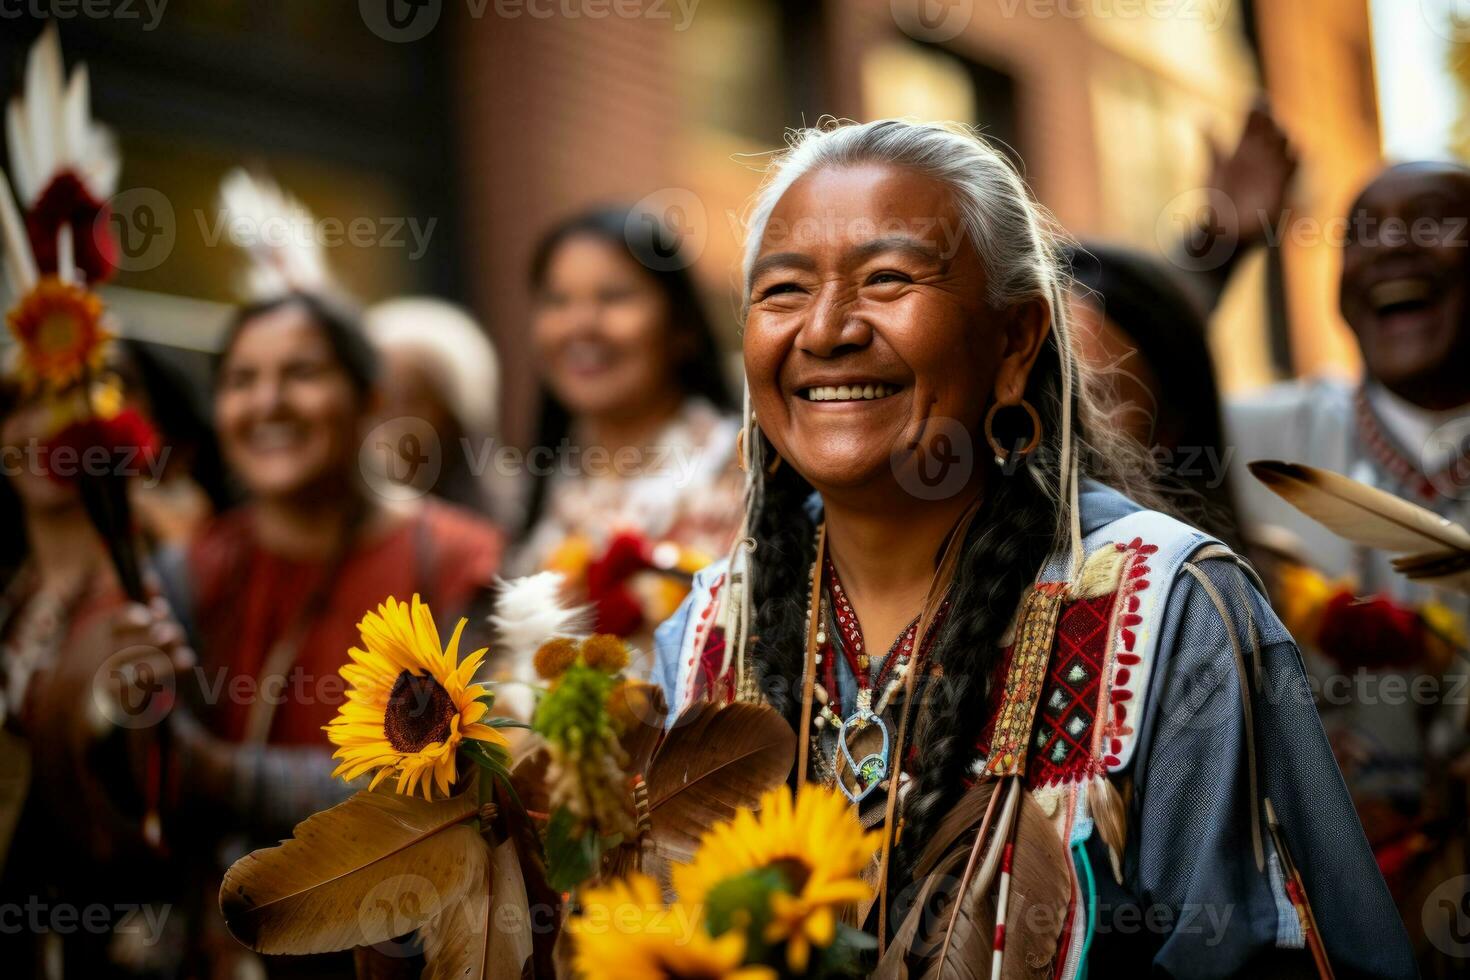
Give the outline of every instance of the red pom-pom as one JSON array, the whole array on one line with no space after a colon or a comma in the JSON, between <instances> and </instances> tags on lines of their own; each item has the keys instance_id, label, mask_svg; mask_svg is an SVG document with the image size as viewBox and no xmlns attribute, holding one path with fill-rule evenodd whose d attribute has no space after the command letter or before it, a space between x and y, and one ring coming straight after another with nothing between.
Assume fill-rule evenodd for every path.
<instances>
[{"instance_id":1,"label":"red pom-pom","mask_svg":"<svg viewBox=\"0 0 1470 980\"><path fill-rule=\"evenodd\" d=\"M1343 667L1377 669L1412 665L1422 660L1426 653L1424 626L1417 612L1382 596L1360 599L1348 592L1340 592L1329 600L1325 607L1317 647L1327 657Z\"/></svg>"},{"instance_id":2,"label":"red pom-pom","mask_svg":"<svg viewBox=\"0 0 1470 980\"><path fill-rule=\"evenodd\" d=\"M94 286L110 279L115 272L117 261L117 246L110 231L110 213L107 204L95 199L77 175L68 170L56 176L44 190L26 216L27 231L40 274L55 275L58 270L57 239L59 230L66 224L71 225L75 264L89 285Z\"/></svg>"},{"instance_id":3,"label":"red pom-pom","mask_svg":"<svg viewBox=\"0 0 1470 980\"><path fill-rule=\"evenodd\" d=\"M110 419L86 419L72 423L50 438L41 448L41 457L47 475L58 482L72 484L82 475L117 473L126 476L143 475L152 471L160 451L159 435L150 422L138 411L129 407Z\"/></svg>"}]
</instances>

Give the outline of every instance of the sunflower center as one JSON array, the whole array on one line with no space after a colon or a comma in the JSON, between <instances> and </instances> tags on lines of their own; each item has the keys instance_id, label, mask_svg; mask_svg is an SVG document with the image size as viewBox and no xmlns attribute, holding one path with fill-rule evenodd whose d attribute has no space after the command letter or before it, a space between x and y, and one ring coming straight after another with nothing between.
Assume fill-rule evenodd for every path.
<instances>
[{"instance_id":1,"label":"sunflower center","mask_svg":"<svg viewBox=\"0 0 1470 980\"><path fill-rule=\"evenodd\" d=\"M793 857L782 857L771 862L768 866L777 871L788 884L792 894L800 895L811 875L812 869L808 863Z\"/></svg>"},{"instance_id":2,"label":"sunflower center","mask_svg":"<svg viewBox=\"0 0 1470 980\"><path fill-rule=\"evenodd\" d=\"M451 721L456 713L455 705L445 688L431 675L417 675L405 670L397 678L389 696L384 718L384 733L389 744L398 752L415 753L434 743L446 741L451 731Z\"/></svg>"},{"instance_id":3,"label":"sunflower center","mask_svg":"<svg viewBox=\"0 0 1470 980\"><path fill-rule=\"evenodd\" d=\"M79 331L76 319L68 312L54 312L46 315L39 326L38 335L38 346L49 353L65 352L75 345Z\"/></svg>"}]
</instances>

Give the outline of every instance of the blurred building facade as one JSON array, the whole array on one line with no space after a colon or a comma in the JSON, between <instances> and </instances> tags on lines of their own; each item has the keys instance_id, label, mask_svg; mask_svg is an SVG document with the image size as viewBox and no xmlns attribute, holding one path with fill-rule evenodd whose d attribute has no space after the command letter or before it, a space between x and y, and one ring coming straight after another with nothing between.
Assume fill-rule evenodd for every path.
<instances>
[{"instance_id":1,"label":"blurred building facade","mask_svg":"<svg viewBox=\"0 0 1470 980\"><path fill-rule=\"evenodd\" d=\"M762 154L782 144L783 131L830 115L863 120L893 115L972 122L1014 150L1036 192L1070 231L1165 252L1208 199L1209 141L1229 146L1262 83L1305 160L1275 276L1261 254L1246 264L1220 309L1214 331L1226 388L1257 386L1286 374L1354 370L1352 344L1335 310L1336 249L1320 234L1324 222L1342 211L1379 156L1366 3L1326 0L1280 5L1185 0L1150 5L1122 0L979 0L941 4L901 0L789 3L778 0L703 0L690 19L521 17L486 25L465 14L457 31L459 146L475 164L462 191L470 293L512 364L526 355L526 263L537 232L560 215L587 204L645 198L686 229L696 269L734 346L743 208L759 180ZM525 437L533 381L523 376L506 392L511 433Z\"/></svg>"},{"instance_id":2,"label":"blurred building facade","mask_svg":"<svg viewBox=\"0 0 1470 980\"><path fill-rule=\"evenodd\" d=\"M269 171L326 220L368 220L371 234L331 246L328 258L345 285L369 302L404 292L432 292L465 302L482 317L503 352L506 436L529 439L535 380L529 370L527 265L535 239L554 220L583 206L645 199L685 234L713 314L733 352L738 342L738 269L744 210L768 151L782 145L785 130L829 116L951 118L975 124L1011 149L1043 202L1078 236L1109 238L1163 253L1208 200L1209 142L1229 144L1263 83L1304 160L1278 260L1255 255L1225 298L1213 332L1227 389L1256 385L1286 374L1354 370L1353 346L1334 308L1338 250L1322 230L1380 159L1368 0L948 0L388 0L304 5L279 0L210 0L167 6L158 24L76 18L60 23L67 56L91 64L96 114L119 131L125 162L121 189L162 191L170 207L174 240L164 260L126 265L113 299L131 331L183 347L209 348L232 299L239 256L219 240L214 195L221 174L242 162ZM0 45L12 92L38 18L6 22ZM383 28L381 13L426 30Z\"/></svg>"}]
</instances>

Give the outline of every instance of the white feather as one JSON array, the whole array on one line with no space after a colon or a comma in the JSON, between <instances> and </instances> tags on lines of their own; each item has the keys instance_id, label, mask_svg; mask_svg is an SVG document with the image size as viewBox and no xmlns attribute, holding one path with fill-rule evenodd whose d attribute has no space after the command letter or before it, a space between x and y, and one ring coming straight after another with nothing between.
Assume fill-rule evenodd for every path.
<instances>
[{"instance_id":1,"label":"white feather","mask_svg":"<svg viewBox=\"0 0 1470 980\"><path fill-rule=\"evenodd\" d=\"M29 207L51 179L64 165L63 124L63 101L64 73L58 32L54 23L48 24L30 51L25 77L24 100L29 144L32 156L28 170L34 182L29 188L21 188L23 204Z\"/></svg>"},{"instance_id":2,"label":"white feather","mask_svg":"<svg viewBox=\"0 0 1470 980\"><path fill-rule=\"evenodd\" d=\"M267 178L236 168L228 173L221 182L220 197L224 225L233 242L244 249L250 261L244 285L246 293L253 299L266 299L293 291L319 292L330 289L331 285L312 214L304 205Z\"/></svg>"},{"instance_id":3,"label":"white feather","mask_svg":"<svg viewBox=\"0 0 1470 980\"><path fill-rule=\"evenodd\" d=\"M498 704L516 717L529 720L534 706L533 690L537 681L533 663L535 652L547 641L556 637L583 638L590 630L592 618L589 606L568 606L564 600L565 581L561 573L543 572L500 582L500 593L489 621L496 632L492 658L508 680L497 692Z\"/></svg>"},{"instance_id":4,"label":"white feather","mask_svg":"<svg viewBox=\"0 0 1470 980\"><path fill-rule=\"evenodd\" d=\"M0 169L0 240L3 244L4 267L12 295L18 298L31 290L39 278L29 239L10 189L9 181L4 171Z\"/></svg>"},{"instance_id":5,"label":"white feather","mask_svg":"<svg viewBox=\"0 0 1470 980\"><path fill-rule=\"evenodd\" d=\"M89 74L84 65L77 65L67 82L59 37L54 24L48 25L29 53L23 93L11 103L7 113L6 133L20 201L29 209L59 174L69 171L76 175L94 198L103 202L115 192L120 161L111 132L91 120Z\"/></svg>"},{"instance_id":6,"label":"white feather","mask_svg":"<svg viewBox=\"0 0 1470 980\"><path fill-rule=\"evenodd\" d=\"M25 108L20 98L12 98L7 106L6 121L6 133L10 159L16 187L24 196L27 188L32 186L36 179L31 173L32 155L25 123Z\"/></svg>"}]
</instances>

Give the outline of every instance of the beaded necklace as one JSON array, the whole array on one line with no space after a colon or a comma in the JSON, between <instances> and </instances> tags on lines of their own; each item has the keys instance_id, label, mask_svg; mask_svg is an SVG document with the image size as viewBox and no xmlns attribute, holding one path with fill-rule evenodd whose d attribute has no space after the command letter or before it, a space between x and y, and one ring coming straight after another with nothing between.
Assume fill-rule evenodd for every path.
<instances>
[{"instance_id":1,"label":"beaded necklace","mask_svg":"<svg viewBox=\"0 0 1470 980\"><path fill-rule=\"evenodd\" d=\"M819 679L814 686L814 697L820 707L812 719L815 734L829 726L836 730L836 746L831 764L838 786L853 803L859 803L887 779L890 767L891 733L883 717L893 696L903 688L908 672L912 669L919 615L899 634L874 673L857 617L829 556L822 567L827 588L820 591L816 638L816 660ZM828 629L834 622L841 641L838 647L850 670L857 688L854 705L846 711L839 686L835 652ZM881 748L858 759L853 756L849 737L875 725L882 735ZM920 652L926 655L948 605L947 598L938 610ZM851 768L860 786L857 791L850 790L840 776L843 764ZM875 704L874 689L881 691Z\"/></svg>"}]
</instances>

